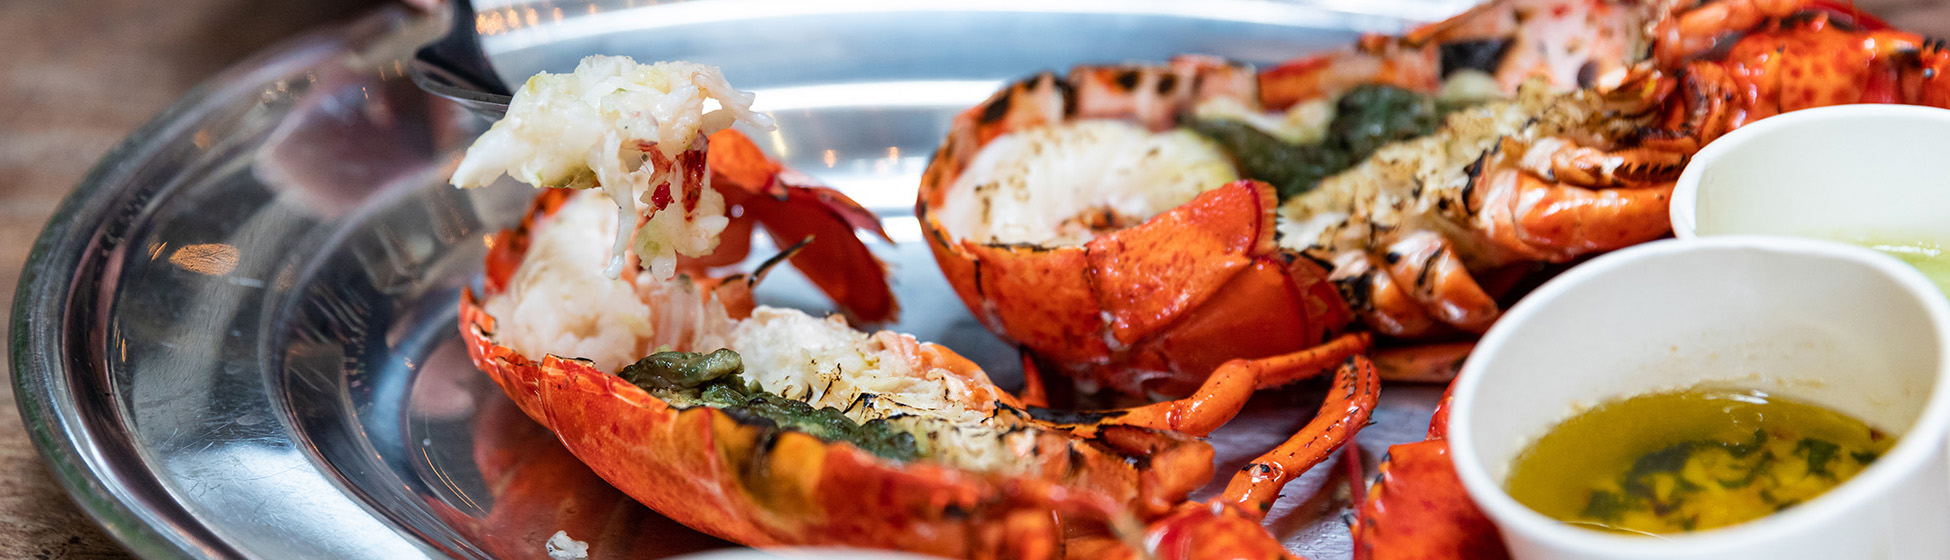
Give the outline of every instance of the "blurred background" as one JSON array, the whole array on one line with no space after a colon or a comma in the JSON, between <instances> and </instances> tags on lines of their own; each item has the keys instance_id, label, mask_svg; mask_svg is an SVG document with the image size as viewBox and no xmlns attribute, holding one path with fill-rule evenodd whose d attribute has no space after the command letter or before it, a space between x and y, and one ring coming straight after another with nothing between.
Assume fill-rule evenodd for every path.
<instances>
[{"instance_id":1,"label":"blurred background","mask_svg":"<svg viewBox=\"0 0 1950 560\"><path fill-rule=\"evenodd\" d=\"M381 0L315 0L288 2L249 0L0 0L0 80L0 309L10 314L13 291L33 240L60 201L105 151L205 78L303 30L352 18L387 3ZM0 384L0 556L38 559L125 558L125 553L72 504L41 462L15 413L11 383ZM1950 0L1856 0L1855 5L1904 29L1935 36L1950 36ZM9 323L0 322L0 335L5 333Z\"/></svg>"}]
</instances>

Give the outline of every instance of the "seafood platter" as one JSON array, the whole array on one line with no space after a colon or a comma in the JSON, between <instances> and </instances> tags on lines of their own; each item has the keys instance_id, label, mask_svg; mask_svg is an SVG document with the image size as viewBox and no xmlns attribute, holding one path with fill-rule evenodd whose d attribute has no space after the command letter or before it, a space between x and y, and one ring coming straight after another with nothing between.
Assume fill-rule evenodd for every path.
<instances>
[{"instance_id":1,"label":"seafood platter","mask_svg":"<svg viewBox=\"0 0 1950 560\"><path fill-rule=\"evenodd\" d=\"M416 89L398 61L439 25L396 11L304 38L217 78L109 155L44 232L20 289L13 364L24 417L69 492L133 552L152 557L660 557L725 547L839 547L975 558L1547 558L1589 538L1670 541L1677 548L1620 548L1669 557L1724 557L1709 536L1804 526L1912 468L1914 497L1945 493L1940 372L1950 306L1919 271L1869 249L1768 240L1674 240L1675 188L1719 147L1820 107L1871 103L1950 107L1945 45L1828 0L1495 0L1442 14L1348 10L1243 0L1187 12L1184 4L775 5L762 17L737 2L703 0L645 6L555 2L482 7L474 22L499 71L518 87L505 115L479 116ZM1906 341L1881 408L1928 408L1914 426L1822 400L1812 382L1775 389L1667 386L1627 399L1508 402L1576 374L1523 382L1503 366L1564 329L1532 326L1588 287L1648 266L1757 272L1762 253L1793 253L1866 292L1923 294L1835 320ZM1513 466L1476 464L1484 423L1525 407L1551 417ZM1603 289L1661 297L1699 283L1667 279ZM1935 245L1876 244L1926 269ZM1935 547L1839 532L1834 546ZM1000 35L1016 39L982 53L954 40ZM1733 254L1675 266L1695 250ZM1605 314L1633 321L1636 303ZM1709 323L1738 313L1692 312Z\"/></svg>"}]
</instances>

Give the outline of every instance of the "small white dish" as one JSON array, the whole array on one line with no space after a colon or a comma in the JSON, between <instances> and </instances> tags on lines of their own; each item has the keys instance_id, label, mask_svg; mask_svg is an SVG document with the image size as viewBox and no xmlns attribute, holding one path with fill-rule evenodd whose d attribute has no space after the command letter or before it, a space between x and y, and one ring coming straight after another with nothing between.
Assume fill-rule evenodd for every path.
<instances>
[{"instance_id":1,"label":"small white dish","mask_svg":"<svg viewBox=\"0 0 1950 560\"><path fill-rule=\"evenodd\" d=\"M1788 235L1854 242L1910 238L1950 242L1950 110L1912 105L1844 105L1793 111L1741 127L1707 145L1693 157L1676 184L1669 210L1675 235L1680 238L1730 234Z\"/></svg>"},{"instance_id":2,"label":"small white dish","mask_svg":"<svg viewBox=\"0 0 1950 560\"><path fill-rule=\"evenodd\" d=\"M1950 478L1946 478L1945 441L1950 422L1950 304L1923 275L1894 258L1848 244L1781 237L1727 236L1654 242L1605 255L1570 270L1523 299L1484 336L1461 370L1451 414L1450 445L1457 470L1468 492L1498 526L1516 559L1729 559L1950 558ZM1649 537L1605 533L1564 524L1523 506L1502 490L1513 460L1537 438L1585 408L1634 395L1692 387L1704 383L1750 388L1830 407L1902 438L1894 448L1852 480L1809 502L1747 524L1690 534Z\"/></svg>"}]
</instances>

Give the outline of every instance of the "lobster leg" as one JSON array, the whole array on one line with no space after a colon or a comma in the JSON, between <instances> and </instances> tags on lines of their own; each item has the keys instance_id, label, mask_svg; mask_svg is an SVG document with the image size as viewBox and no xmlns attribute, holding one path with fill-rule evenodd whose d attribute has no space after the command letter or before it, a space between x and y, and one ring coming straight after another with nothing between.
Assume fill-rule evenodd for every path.
<instances>
[{"instance_id":1,"label":"lobster leg","mask_svg":"<svg viewBox=\"0 0 1950 560\"><path fill-rule=\"evenodd\" d=\"M1323 416L1317 417L1286 443L1259 458L1233 479L1224 496L1210 503L1186 502L1147 524L1142 549L1104 539L1084 539L1066 555L1071 558L1123 558L1198 559L1297 558L1259 523L1281 488L1296 475L1322 461L1352 438L1353 431L1366 424L1376 400L1379 381L1372 366L1364 357L1357 355L1345 358L1327 400L1322 405Z\"/></svg>"},{"instance_id":2,"label":"lobster leg","mask_svg":"<svg viewBox=\"0 0 1950 560\"><path fill-rule=\"evenodd\" d=\"M1349 333L1314 348L1272 357L1250 360L1233 360L1217 368L1195 394L1186 398L1156 403L1118 412L1114 418L1106 417L1104 423L1173 431L1203 437L1232 419L1242 408L1253 392L1262 387L1273 387L1311 377L1336 363L1355 358L1366 364L1366 359L1358 357L1370 344L1366 333Z\"/></svg>"},{"instance_id":3,"label":"lobster leg","mask_svg":"<svg viewBox=\"0 0 1950 560\"><path fill-rule=\"evenodd\" d=\"M1451 382L1458 373L1462 363L1474 346L1474 341L1453 343L1423 345L1382 350L1375 353L1373 357L1380 379L1391 382Z\"/></svg>"},{"instance_id":4,"label":"lobster leg","mask_svg":"<svg viewBox=\"0 0 1950 560\"><path fill-rule=\"evenodd\" d=\"M1610 188L1643 185L1676 180L1691 157L1685 152L1639 148L1614 152L1576 145L1560 138L1549 138L1532 143L1530 150L1526 152L1523 167L1536 174L1553 178L1564 184L1592 188Z\"/></svg>"},{"instance_id":5,"label":"lobster leg","mask_svg":"<svg viewBox=\"0 0 1950 560\"><path fill-rule=\"evenodd\" d=\"M1366 425L1378 401L1379 381L1373 364L1362 356L1350 356L1337 371L1334 383L1315 418L1283 444L1257 458L1230 481L1221 501L1236 506L1256 519L1262 518L1278 498L1280 490L1295 477L1323 461L1345 444L1353 433Z\"/></svg>"}]
</instances>

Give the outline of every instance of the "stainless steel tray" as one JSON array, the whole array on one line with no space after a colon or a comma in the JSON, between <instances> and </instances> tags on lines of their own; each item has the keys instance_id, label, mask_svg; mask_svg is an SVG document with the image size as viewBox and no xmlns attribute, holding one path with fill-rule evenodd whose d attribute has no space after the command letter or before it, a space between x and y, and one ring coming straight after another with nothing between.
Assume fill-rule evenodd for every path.
<instances>
[{"instance_id":1,"label":"stainless steel tray","mask_svg":"<svg viewBox=\"0 0 1950 560\"><path fill-rule=\"evenodd\" d=\"M210 80L111 152L64 203L35 245L16 298L11 356L21 411L40 449L79 504L132 551L147 557L282 558L541 557L543 540L558 529L594 543L597 557L674 554L728 545L664 520L609 489L518 412L468 363L455 335L455 295L477 277L484 236L513 222L532 191L512 185L464 192L443 184L461 148L487 124L413 87L403 62L417 44L442 32L438 20L389 11L291 41ZM1348 42L1359 31L1398 31L1406 19L1441 15L1456 3L1394 2L1345 9L1261 0L1009 2L696 0L634 7L635 1L540 2L482 9L487 48L505 76L566 70L587 53L716 63L781 123L766 148L880 211L902 243L881 248L896 267L905 312L896 328L958 348L1004 378L1014 374L1014 355L968 318L919 242L911 215L914 183L952 114L984 98L1006 79L1083 62L1152 60L1198 51L1261 64ZM1294 486L1270 523L1296 549L1322 559L1347 555L1344 503L1345 470L1321 468ZM1305 420L1318 398L1300 390L1266 395L1214 440L1235 465ZM1437 388L1390 386L1358 457L1370 466L1387 444L1419 438ZM764 287L768 303L821 308L802 280L783 274Z\"/></svg>"}]
</instances>

